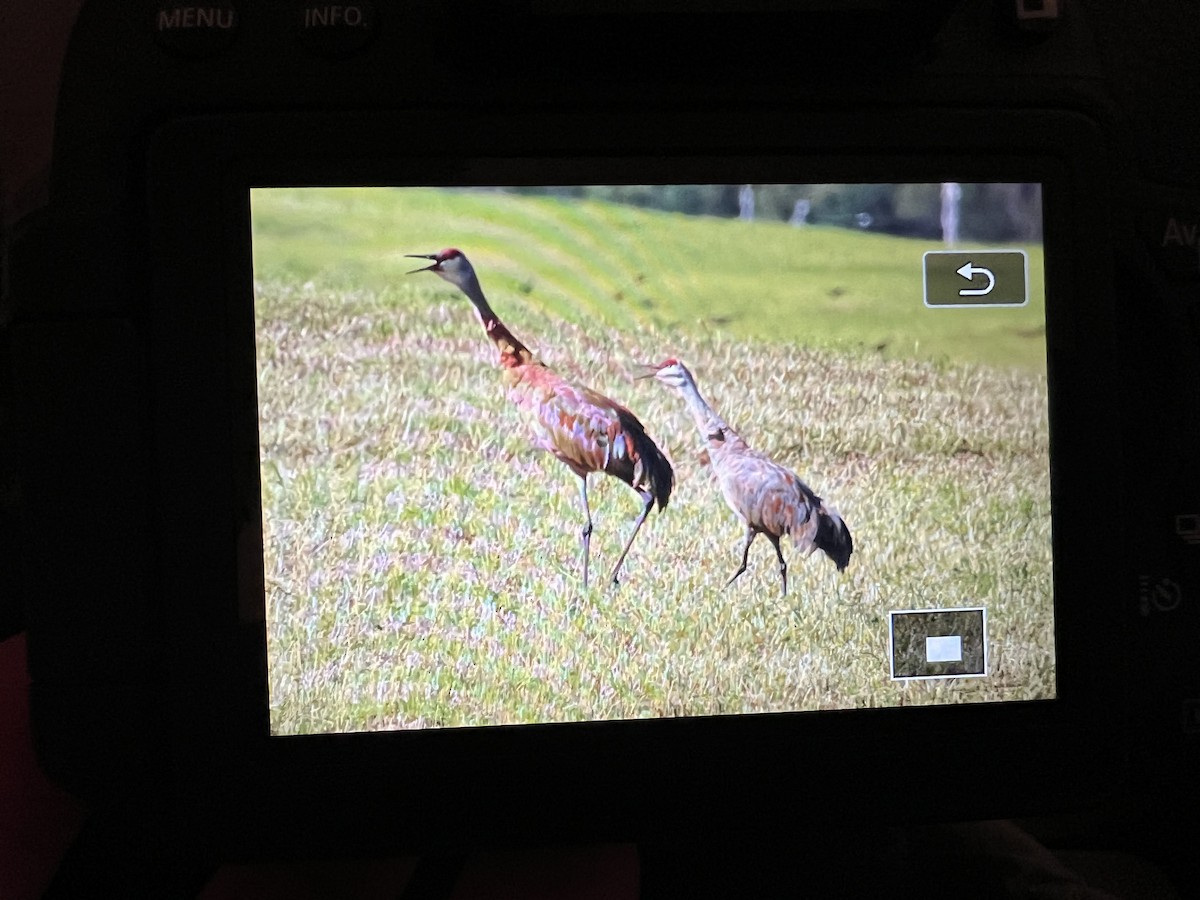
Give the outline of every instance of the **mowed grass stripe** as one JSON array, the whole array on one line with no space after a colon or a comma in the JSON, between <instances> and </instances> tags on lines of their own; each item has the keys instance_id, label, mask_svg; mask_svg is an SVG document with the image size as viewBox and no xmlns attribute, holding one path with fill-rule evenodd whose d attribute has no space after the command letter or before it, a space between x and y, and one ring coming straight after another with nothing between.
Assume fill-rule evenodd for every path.
<instances>
[{"instance_id":1,"label":"mowed grass stripe","mask_svg":"<svg viewBox=\"0 0 1200 900\"><path fill-rule=\"evenodd\" d=\"M445 246L460 245L488 265L479 267L485 289L501 288L521 296L521 286L529 283L531 270L513 250L527 244L527 234L515 224L514 211L524 208L520 198L502 194L430 189L405 189L332 188L328 189L277 189L254 194L255 268L258 278L285 280L299 284L314 280L317 287L341 290L385 283L400 284L406 273L421 264L405 254L436 252ZM588 310L569 291L553 295L558 314L574 319L586 318Z\"/></svg>"},{"instance_id":2,"label":"mowed grass stripe","mask_svg":"<svg viewBox=\"0 0 1200 900\"><path fill-rule=\"evenodd\" d=\"M526 268L530 293L547 311L556 311L564 305L572 306L587 317L608 324L618 324L612 298L623 275L622 270L606 258L605 239L610 233L598 235L595 231L580 227L578 221L570 215L575 205L553 197L513 197L506 195L507 199L520 201L505 205L504 214L510 223L527 235L512 259Z\"/></svg>"},{"instance_id":3,"label":"mowed grass stripe","mask_svg":"<svg viewBox=\"0 0 1200 900\"><path fill-rule=\"evenodd\" d=\"M837 229L675 215L592 201L576 205L555 198L516 196L495 191L424 189L279 189L254 195L256 275L302 283L311 279L332 289L396 284L411 265L404 252L430 252L452 244L469 253L500 315L519 329L518 314L555 315L582 325L654 324L662 327L726 331L737 339L790 341L836 348L872 347L888 358L909 357L981 362L1044 371L1041 292L1041 247L1028 246L1033 301L1024 309L926 310L921 301L921 253L939 247L929 242ZM638 303L617 302L614 295L634 281Z\"/></svg>"},{"instance_id":4,"label":"mowed grass stripe","mask_svg":"<svg viewBox=\"0 0 1200 900\"><path fill-rule=\"evenodd\" d=\"M598 321L613 325L621 318L611 301L622 272L614 265L602 266L595 250L604 245L603 237L576 226L570 215L572 205L550 197L527 197L487 191L434 191L454 198L455 223L466 221L465 227L459 227L452 243L439 244L459 246L473 259L486 292L496 288L528 299L515 309L553 313L575 322ZM489 223L490 229L472 228L471 223ZM497 309L503 319L507 312Z\"/></svg>"}]
</instances>

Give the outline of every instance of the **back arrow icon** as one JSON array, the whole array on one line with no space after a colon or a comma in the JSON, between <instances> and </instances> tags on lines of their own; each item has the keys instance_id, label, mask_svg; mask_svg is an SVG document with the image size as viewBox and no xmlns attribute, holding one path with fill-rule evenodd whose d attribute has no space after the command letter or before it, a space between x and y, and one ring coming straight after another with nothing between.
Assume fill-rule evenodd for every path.
<instances>
[{"instance_id":1,"label":"back arrow icon","mask_svg":"<svg viewBox=\"0 0 1200 900\"><path fill-rule=\"evenodd\" d=\"M992 271L985 267L976 267L969 261L957 269L956 273L971 282L976 274L983 274L988 280L987 286L982 288L963 288L958 291L960 296L978 296L985 295L991 292L995 285L995 277Z\"/></svg>"}]
</instances>

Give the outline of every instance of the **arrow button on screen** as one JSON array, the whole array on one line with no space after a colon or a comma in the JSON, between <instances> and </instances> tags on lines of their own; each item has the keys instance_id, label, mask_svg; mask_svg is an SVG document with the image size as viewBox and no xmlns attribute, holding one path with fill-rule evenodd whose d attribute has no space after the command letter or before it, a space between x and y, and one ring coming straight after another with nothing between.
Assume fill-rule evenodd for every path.
<instances>
[{"instance_id":1,"label":"arrow button on screen","mask_svg":"<svg viewBox=\"0 0 1200 900\"><path fill-rule=\"evenodd\" d=\"M928 251L923 255L924 300L926 305L932 307L1022 306L1029 301L1027 255L1021 250L976 251Z\"/></svg>"},{"instance_id":2,"label":"arrow button on screen","mask_svg":"<svg viewBox=\"0 0 1200 900\"><path fill-rule=\"evenodd\" d=\"M989 295L995 286L996 281L994 273L990 269L983 267L976 267L969 261L955 271L969 282L973 282L976 275L981 274L987 279L986 286L979 288L960 288L958 293L961 297Z\"/></svg>"}]
</instances>

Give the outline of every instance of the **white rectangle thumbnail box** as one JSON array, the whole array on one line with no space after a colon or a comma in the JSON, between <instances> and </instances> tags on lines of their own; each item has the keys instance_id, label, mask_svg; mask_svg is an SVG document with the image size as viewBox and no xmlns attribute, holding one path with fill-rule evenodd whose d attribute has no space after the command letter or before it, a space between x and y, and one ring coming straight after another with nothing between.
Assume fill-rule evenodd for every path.
<instances>
[{"instance_id":1,"label":"white rectangle thumbnail box","mask_svg":"<svg viewBox=\"0 0 1200 900\"><path fill-rule=\"evenodd\" d=\"M927 662L958 662L962 660L962 636L952 635L950 636L926 637L926 656Z\"/></svg>"}]
</instances>

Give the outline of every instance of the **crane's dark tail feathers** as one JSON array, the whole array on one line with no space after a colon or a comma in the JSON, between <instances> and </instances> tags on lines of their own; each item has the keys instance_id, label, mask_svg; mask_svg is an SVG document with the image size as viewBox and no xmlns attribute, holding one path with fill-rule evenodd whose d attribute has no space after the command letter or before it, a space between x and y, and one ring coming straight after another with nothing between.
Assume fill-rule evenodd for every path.
<instances>
[{"instance_id":1,"label":"crane's dark tail feathers","mask_svg":"<svg viewBox=\"0 0 1200 900\"><path fill-rule=\"evenodd\" d=\"M635 466L641 469L641 479L635 477L635 482L645 483L654 497L660 510L667 506L674 484L674 474L672 466L660 449L646 433L639 420L630 412L623 410L618 412L618 416L627 438L631 439L635 456Z\"/></svg>"},{"instance_id":2,"label":"crane's dark tail feathers","mask_svg":"<svg viewBox=\"0 0 1200 900\"><path fill-rule=\"evenodd\" d=\"M834 561L839 571L844 570L848 564L853 550L853 541L849 530L835 509L822 505L818 513L817 530L814 541L815 546L821 550Z\"/></svg>"}]
</instances>

